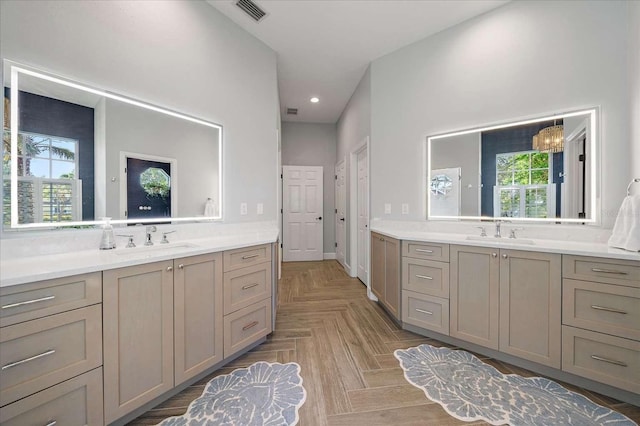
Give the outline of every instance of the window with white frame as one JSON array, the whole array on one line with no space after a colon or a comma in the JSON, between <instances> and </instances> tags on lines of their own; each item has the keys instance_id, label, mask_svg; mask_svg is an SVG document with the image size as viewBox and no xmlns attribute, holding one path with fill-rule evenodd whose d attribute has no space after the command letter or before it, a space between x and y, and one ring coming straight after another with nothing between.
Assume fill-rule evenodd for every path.
<instances>
[{"instance_id":1,"label":"window with white frame","mask_svg":"<svg viewBox=\"0 0 640 426\"><path fill-rule=\"evenodd\" d=\"M18 136L17 170L18 174L18 207L19 223L74 221L82 219L82 207L81 182L78 178L78 140L26 132L20 132ZM10 188L9 180L10 156L9 134L5 131L5 155L3 159L3 168L5 196L9 196ZM5 211L5 224L10 222L9 211Z\"/></svg>"},{"instance_id":2,"label":"window with white frame","mask_svg":"<svg viewBox=\"0 0 640 426\"><path fill-rule=\"evenodd\" d=\"M525 151L527 152L504 153L496 155L496 184L494 188L494 217L546 218L555 216L555 186L551 180L552 172L552 155L536 151Z\"/></svg>"}]
</instances>

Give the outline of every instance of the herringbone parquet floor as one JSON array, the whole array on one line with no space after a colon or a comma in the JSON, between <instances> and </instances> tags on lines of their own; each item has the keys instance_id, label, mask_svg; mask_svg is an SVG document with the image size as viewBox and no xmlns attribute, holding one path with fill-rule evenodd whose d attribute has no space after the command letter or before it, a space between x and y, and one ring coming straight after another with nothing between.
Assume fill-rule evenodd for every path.
<instances>
[{"instance_id":1,"label":"herringbone parquet floor","mask_svg":"<svg viewBox=\"0 0 640 426\"><path fill-rule=\"evenodd\" d=\"M401 330L378 305L367 298L365 288L359 280L350 278L336 261L283 263L282 279L279 284L279 304L275 331L265 343L136 419L129 425L144 425L155 424L167 417L183 414L191 401L201 395L206 383L214 377L261 360L282 363L293 361L300 364L308 399L300 410L300 425L365 426L384 425L431 425L486 424L482 422L466 423L449 416L439 405L428 400L421 391L406 382L392 351L425 343L437 346L447 346L440 342ZM567 385L570 389L578 391L600 404L614 408L636 421L640 422L640 408ZM531 376L531 372L494 360L479 356L503 372Z\"/></svg>"}]
</instances>

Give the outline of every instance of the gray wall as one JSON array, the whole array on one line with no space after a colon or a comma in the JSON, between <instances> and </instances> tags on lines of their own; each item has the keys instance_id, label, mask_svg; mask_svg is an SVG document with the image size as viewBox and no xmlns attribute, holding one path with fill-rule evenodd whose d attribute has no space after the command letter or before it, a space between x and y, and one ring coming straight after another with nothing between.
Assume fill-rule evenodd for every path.
<instances>
[{"instance_id":1,"label":"gray wall","mask_svg":"<svg viewBox=\"0 0 640 426\"><path fill-rule=\"evenodd\" d=\"M112 91L221 124L223 128L223 211L225 222L276 220L277 202L277 140L278 102L275 52L225 17L205 2L172 0L126 1L4 1L0 2L0 52L2 57L30 65ZM241 202L248 202L248 215L240 216ZM257 216L256 203L264 203L264 215Z\"/></svg>"},{"instance_id":2,"label":"gray wall","mask_svg":"<svg viewBox=\"0 0 640 426\"><path fill-rule=\"evenodd\" d=\"M640 2L636 1L629 1L628 4L629 11L628 15L629 43L629 66L628 70L629 84L629 97L630 103L628 120L630 124L630 173L629 180L635 177L640 178ZM636 184L634 188L635 194L640 194L640 184Z\"/></svg>"},{"instance_id":3,"label":"gray wall","mask_svg":"<svg viewBox=\"0 0 640 426\"><path fill-rule=\"evenodd\" d=\"M592 1L588 2L558 1L552 2L521 1L513 2L378 59L371 64L371 188L372 218L383 217L384 202L392 204L392 216L384 215L387 219L422 220L422 143L428 135L521 117L588 106L601 106L602 166L602 198L602 222L605 227L611 228L629 178L628 70L627 57L627 1ZM410 203L410 216L400 216L400 203ZM553 31L540 31L541 23Z\"/></svg>"},{"instance_id":4,"label":"gray wall","mask_svg":"<svg viewBox=\"0 0 640 426\"><path fill-rule=\"evenodd\" d=\"M471 134L461 135L436 140L432 143L431 152L431 165L432 169L459 167L461 168L461 214L464 216L480 216L481 212L480 205L480 133L469 133Z\"/></svg>"},{"instance_id":5,"label":"gray wall","mask_svg":"<svg viewBox=\"0 0 640 426\"><path fill-rule=\"evenodd\" d=\"M336 159L336 126L332 124L298 123L293 122L282 122L282 164L296 166L322 166L324 183L323 190L323 228L324 232L323 237L324 253L335 253L335 183L334 179Z\"/></svg>"},{"instance_id":6,"label":"gray wall","mask_svg":"<svg viewBox=\"0 0 640 426\"><path fill-rule=\"evenodd\" d=\"M351 198L349 181L350 177L350 152L367 137L371 135L371 70L369 66L363 76L342 113L337 123L337 156L336 163L345 160L346 194L346 200L347 200L345 213L347 218L351 217L350 200ZM350 241L351 223L348 219L345 231L346 236L345 259L346 263L350 266L351 260L351 246Z\"/></svg>"}]
</instances>

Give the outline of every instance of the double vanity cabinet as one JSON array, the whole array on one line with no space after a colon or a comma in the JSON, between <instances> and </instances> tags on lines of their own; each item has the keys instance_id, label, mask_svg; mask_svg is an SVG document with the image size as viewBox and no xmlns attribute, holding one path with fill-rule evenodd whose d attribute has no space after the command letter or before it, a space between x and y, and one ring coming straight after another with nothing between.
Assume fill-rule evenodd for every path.
<instances>
[{"instance_id":1,"label":"double vanity cabinet","mask_svg":"<svg viewBox=\"0 0 640 426\"><path fill-rule=\"evenodd\" d=\"M80 275L0 288L0 424L5 425L41 424L46 425L91 425L110 424L171 395L172 391L210 372L254 346L272 331L272 243L249 247L139 264Z\"/></svg>"},{"instance_id":2,"label":"double vanity cabinet","mask_svg":"<svg viewBox=\"0 0 640 426\"><path fill-rule=\"evenodd\" d=\"M640 261L495 247L393 239L387 235L371 232L372 290L383 306L405 329L471 350L485 353L545 374L637 403L640 390ZM386 276L384 281L373 271L398 263L402 265L393 278ZM380 240L396 241L401 250L382 252ZM390 306L388 300L401 300L400 306Z\"/></svg>"}]
</instances>

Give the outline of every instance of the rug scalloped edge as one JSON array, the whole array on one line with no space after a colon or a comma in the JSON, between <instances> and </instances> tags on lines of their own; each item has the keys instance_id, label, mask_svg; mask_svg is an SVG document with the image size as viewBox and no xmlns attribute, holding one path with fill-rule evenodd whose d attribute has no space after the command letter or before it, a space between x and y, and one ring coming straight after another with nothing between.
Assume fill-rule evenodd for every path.
<instances>
[{"instance_id":1,"label":"rug scalloped edge","mask_svg":"<svg viewBox=\"0 0 640 426\"><path fill-rule=\"evenodd\" d=\"M303 385L304 379L301 374L302 368L297 362L289 362L285 363L264 361L258 361L246 367L239 367L228 373L219 375L208 381L204 386L203 393L198 397L191 401L186 410L185 413L179 416L172 416L164 419L154 426L160 426L165 422L171 419L183 417L188 413L197 400L203 396L206 390L207 385L212 381L221 377L231 376L235 371L248 371L253 366L257 364L265 364L269 366L280 365L280 366L291 365L296 365L297 376L301 379L299 383L303 396L298 404L294 406L295 417L290 426L295 426L300 422L299 410L306 401L308 393Z\"/></svg>"},{"instance_id":2,"label":"rug scalloped edge","mask_svg":"<svg viewBox=\"0 0 640 426\"><path fill-rule=\"evenodd\" d=\"M426 398L439 404L448 414L457 419L466 422L479 421L483 421L495 426L509 424L510 419L507 412L507 419L501 419L502 422L496 423L482 416L466 417L462 417L451 411L443 401L430 395L425 387L419 385L409 378L407 374L408 370L405 366L402 359L397 354L410 351L412 349L417 349L423 346L427 346L441 352L463 352L469 354L476 361L497 372L502 376L507 377L518 377L527 380L536 379L540 378L552 383L556 384L571 394L586 402L595 406L604 408L618 414L629 421L630 425L637 425L633 420L621 413L596 403L582 394L570 390L553 380L543 377L527 377L521 376L515 373L507 374L501 372L493 366L484 362L474 354L463 349L453 349L446 347L437 347L426 344L422 344L417 346L405 349L396 349L393 353L394 357L398 360L404 376L405 380L415 387L423 391Z\"/></svg>"}]
</instances>

